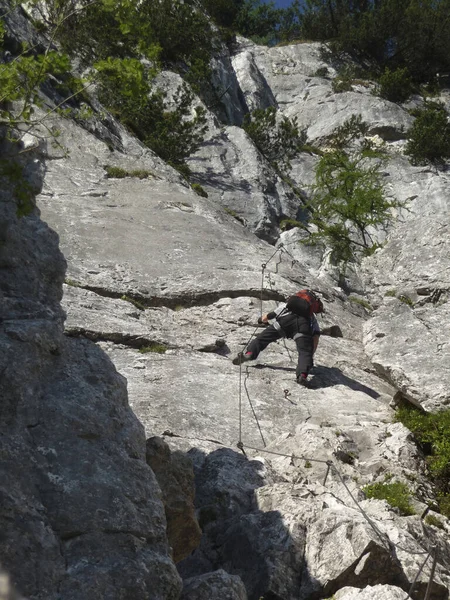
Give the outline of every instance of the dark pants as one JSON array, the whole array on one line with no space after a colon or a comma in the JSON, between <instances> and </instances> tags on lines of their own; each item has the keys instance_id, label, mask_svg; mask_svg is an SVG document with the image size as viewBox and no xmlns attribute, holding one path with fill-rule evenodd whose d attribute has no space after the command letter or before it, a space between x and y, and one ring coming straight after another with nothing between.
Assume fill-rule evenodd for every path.
<instances>
[{"instance_id":1,"label":"dark pants","mask_svg":"<svg viewBox=\"0 0 450 600\"><path fill-rule=\"evenodd\" d=\"M301 373L308 373L313 365L313 336L309 333L299 333L300 337L295 338L298 354L298 361L296 371L296 376L299 377ZM247 351L252 353L252 359L256 359L260 352L264 350L269 344L285 336L272 325L270 325L255 337L248 346Z\"/></svg>"}]
</instances>

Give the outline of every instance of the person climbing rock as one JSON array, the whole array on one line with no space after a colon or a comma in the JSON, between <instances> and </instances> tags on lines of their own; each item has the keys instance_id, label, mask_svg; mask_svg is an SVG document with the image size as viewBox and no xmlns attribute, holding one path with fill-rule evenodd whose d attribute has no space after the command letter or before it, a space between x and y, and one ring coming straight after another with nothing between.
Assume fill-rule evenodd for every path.
<instances>
[{"instance_id":1,"label":"person climbing rock","mask_svg":"<svg viewBox=\"0 0 450 600\"><path fill-rule=\"evenodd\" d=\"M275 320L251 341L246 350L238 354L233 360L233 364L238 365L244 362L256 359L260 353L271 343L283 337L293 339L296 343L298 354L298 361L296 369L297 384L306 385L309 372L313 364L313 356L319 343L320 329L315 315L324 312L322 301L311 290L301 290L294 295L289 297L286 303L282 303L273 311L263 315L258 319L258 323L267 323L271 320Z\"/></svg>"}]
</instances>

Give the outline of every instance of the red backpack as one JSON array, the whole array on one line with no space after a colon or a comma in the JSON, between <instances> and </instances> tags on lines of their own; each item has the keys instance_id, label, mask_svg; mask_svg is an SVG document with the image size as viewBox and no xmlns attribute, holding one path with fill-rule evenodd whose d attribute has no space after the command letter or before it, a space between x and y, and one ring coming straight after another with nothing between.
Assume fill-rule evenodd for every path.
<instances>
[{"instance_id":1,"label":"red backpack","mask_svg":"<svg viewBox=\"0 0 450 600\"><path fill-rule=\"evenodd\" d=\"M304 289L289 297L286 305L289 311L299 316L309 318L313 316L313 314L323 313L324 311L323 303L312 291Z\"/></svg>"}]
</instances>

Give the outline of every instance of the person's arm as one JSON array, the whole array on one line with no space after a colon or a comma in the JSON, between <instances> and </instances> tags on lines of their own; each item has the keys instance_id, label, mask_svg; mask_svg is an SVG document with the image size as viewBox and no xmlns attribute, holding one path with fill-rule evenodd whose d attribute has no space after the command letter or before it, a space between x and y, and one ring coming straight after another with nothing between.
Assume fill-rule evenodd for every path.
<instances>
[{"instance_id":1,"label":"person's arm","mask_svg":"<svg viewBox=\"0 0 450 600\"><path fill-rule=\"evenodd\" d=\"M314 355L317 349L320 337L320 334L317 334L313 335L313 353Z\"/></svg>"},{"instance_id":2,"label":"person's arm","mask_svg":"<svg viewBox=\"0 0 450 600\"><path fill-rule=\"evenodd\" d=\"M281 303L275 310L261 316L259 319L262 323L268 323L268 321L276 318L284 309L286 305L285 303Z\"/></svg>"},{"instance_id":3,"label":"person's arm","mask_svg":"<svg viewBox=\"0 0 450 600\"><path fill-rule=\"evenodd\" d=\"M258 322L263 323L268 323L269 320L274 318L275 317L275 313L273 312L262 315L258 320Z\"/></svg>"},{"instance_id":4,"label":"person's arm","mask_svg":"<svg viewBox=\"0 0 450 600\"><path fill-rule=\"evenodd\" d=\"M311 319L311 326L313 338L313 355L316 351L319 343L320 335L320 328L317 320L315 316L313 315Z\"/></svg>"}]
</instances>

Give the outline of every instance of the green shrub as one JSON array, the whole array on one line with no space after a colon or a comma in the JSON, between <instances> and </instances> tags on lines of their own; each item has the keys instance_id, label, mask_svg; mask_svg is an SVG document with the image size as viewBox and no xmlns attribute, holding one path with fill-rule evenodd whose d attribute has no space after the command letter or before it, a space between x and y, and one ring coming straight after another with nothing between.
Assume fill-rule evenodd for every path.
<instances>
[{"instance_id":1,"label":"green shrub","mask_svg":"<svg viewBox=\"0 0 450 600\"><path fill-rule=\"evenodd\" d=\"M129 174L125 169L118 167L106 165L104 168L109 178L124 178L130 175Z\"/></svg>"},{"instance_id":2,"label":"green shrub","mask_svg":"<svg viewBox=\"0 0 450 600\"><path fill-rule=\"evenodd\" d=\"M273 106L266 109L258 109L246 115L243 122L243 127L258 149L273 166L281 171L285 171L291 168L290 161L299 155L306 141L306 132L299 130L296 118L290 119L284 116L277 123L276 110Z\"/></svg>"},{"instance_id":3,"label":"green shrub","mask_svg":"<svg viewBox=\"0 0 450 600\"><path fill-rule=\"evenodd\" d=\"M207 198L208 196L208 194L204 189L199 183L195 183L191 184L191 187L195 192L199 196Z\"/></svg>"},{"instance_id":4,"label":"green shrub","mask_svg":"<svg viewBox=\"0 0 450 600\"><path fill-rule=\"evenodd\" d=\"M446 494L450 492L450 410L442 411L436 414L426 413L411 406L404 405L399 407L395 418L409 429L415 436L417 440L422 446L426 454L431 474L441 493Z\"/></svg>"},{"instance_id":5,"label":"green shrub","mask_svg":"<svg viewBox=\"0 0 450 600\"><path fill-rule=\"evenodd\" d=\"M446 494L442 493L438 495L438 501L439 507L441 514L450 519L450 494Z\"/></svg>"},{"instance_id":6,"label":"green shrub","mask_svg":"<svg viewBox=\"0 0 450 600\"><path fill-rule=\"evenodd\" d=\"M445 529L443 522L440 519L433 515L427 515L425 518L425 523L432 526L436 527L440 529Z\"/></svg>"},{"instance_id":7,"label":"green shrub","mask_svg":"<svg viewBox=\"0 0 450 600\"><path fill-rule=\"evenodd\" d=\"M287 231L293 228L302 226L302 223L294 219L290 218L282 219L279 226L281 231Z\"/></svg>"},{"instance_id":8,"label":"green shrub","mask_svg":"<svg viewBox=\"0 0 450 600\"><path fill-rule=\"evenodd\" d=\"M353 79L350 77L343 75L339 75L333 79L332 84L332 90L336 93L341 93L345 92L352 91L352 87Z\"/></svg>"},{"instance_id":9,"label":"green shrub","mask_svg":"<svg viewBox=\"0 0 450 600\"><path fill-rule=\"evenodd\" d=\"M408 141L404 152L411 157L411 162L416 165L424 165L428 162L440 162L444 161L450 157L450 125L447 112L442 104L431 102L427 102L425 108L416 111L416 120L407 133Z\"/></svg>"},{"instance_id":10,"label":"green shrub","mask_svg":"<svg viewBox=\"0 0 450 600\"><path fill-rule=\"evenodd\" d=\"M334 261L348 261L356 258L357 253L363 254L375 250L378 246L373 240L369 232L370 227L384 226L392 219L391 208L400 205L395 199L390 198L386 195L381 175L382 161L368 161L360 151L352 156L339 149L325 154L318 163L316 169L316 182L313 188L313 194L309 204L312 213L310 221L317 226L318 231L311 236L326 243L331 247Z\"/></svg>"},{"instance_id":11,"label":"green shrub","mask_svg":"<svg viewBox=\"0 0 450 600\"><path fill-rule=\"evenodd\" d=\"M328 67L324 66L320 67L315 71L314 76L319 77L325 77L329 75L329 72Z\"/></svg>"},{"instance_id":12,"label":"green shrub","mask_svg":"<svg viewBox=\"0 0 450 600\"><path fill-rule=\"evenodd\" d=\"M393 102L405 102L413 92L413 84L407 68L399 68L392 71L387 67L384 72L380 77L377 92L381 97Z\"/></svg>"},{"instance_id":13,"label":"green shrub","mask_svg":"<svg viewBox=\"0 0 450 600\"><path fill-rule=\"evenodd\" d=\"M151 91L151 82L154 72L146 70L141 62L136 59L109 59L96 64L99 74L98 96L101 102L116 116L135 133L137 137L163 159L176 168L182 169L187 166L185 162L186 158L196 151L202 142L206 131L206 110L202 107L194 107L194 95L185 83L176 90L170 106L165 94L162 90Z\"/></svg>"},{"instance_id":14,"label":"green shrub","mask_svg":"<svg viewBox=\"0 0 450 600\"><path fill-rule=\"evenodd\" d=\"M396 297L397 292L395 291L397 290L387 290L385 294L386 297Z\"/></svg>"},{"instance_id":15,"label":"green shrub","mask_svg":"<svg viewBox=\"0 0 450 600\"><path fill-rule=\"evenodd\" d=\"M397 507L402 515L406 516L416 514L410 503L410 492L408 488L404 483L398 482L393 483L377 483L365 486L362 490L368 499L384 499L393 507Z\"/></svg>"}]
</instances>

